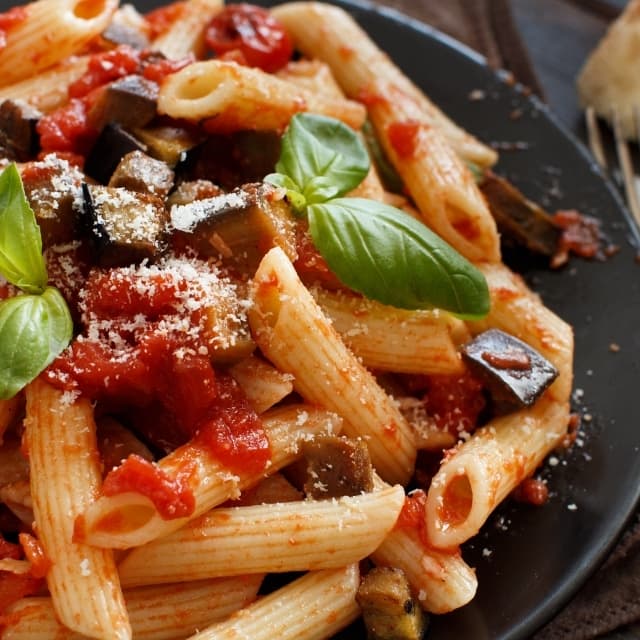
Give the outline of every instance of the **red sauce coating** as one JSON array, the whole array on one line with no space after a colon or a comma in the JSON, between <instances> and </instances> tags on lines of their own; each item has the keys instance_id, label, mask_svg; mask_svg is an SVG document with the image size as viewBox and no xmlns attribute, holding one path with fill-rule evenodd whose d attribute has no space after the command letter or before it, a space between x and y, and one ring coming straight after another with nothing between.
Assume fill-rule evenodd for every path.
<instances>
[{"instance_id":1,"label":"red sauce coating","mask_svg":"<svg viewBox=\"0 0 640 640\"><path fill-rule=\"evenodd\" d=\"M4 613L8 607L24 597L38 593L44 583L44 579L32 576L31 573L18 574L5 571L0 571L0 613Z\"/></svg>"},{"instance_id":2,"label":"red sauce coating","mask_svg":"<svg viewBox=\"0 0 640 640\"><path fill-rule=\"evenodd\" d=\"M140 64L140 51L126 45L121 45L116 48L108 51L95 54L90 58L86 72L77 80L70 85L68 90L70 98L81 98L88 95L95 89L115 80L136 72Z\"/></svg>"},{"instance_id":3,"label":"red sauce coating","mask_svg":"<svg viewBox=\"0 0 640 640\"><path fill-rule=\"evenodd\" d=\"M68 152L83 156L88 153L99 132L90 126L88 119L88 102L83 99L71 99L66 105L44 116L38 121L36 129L40 137L40 142L43 154L51 152Z\"/></svg>"},{"instance_id":4,"label":"red sauce coating","mask_svg":"<svg viewBox=\"0 0 640 640\"><path fill-rule=\"evenodd\" d=\"M190 516L195 507L195 500L188 482L189 474L179 474L176 478L171 477L156 465L135 454L131 454L121 465L107 474L103 484L102 491L104 495L111 496L126 492L132 491L142 494L151 500L163 519L171 519Z\"/></svg>"},{"instance_id":5,"label":"red sauce coating","mask_svg":"<svg viewBox=\"0 0 640 640\"><path fill-rule=\"evenodd\" d=\"M549 495L548 486L542 481L535 478L525 478L512 493L515 500L537 506L542 506L547 502Z\"/></svg>"},{"instance_id":6,"label":"red sauce coating","mask_svg":"<svg viewBox=\"0 0 640 640\"><path fill-rule=\"evenodd\" d=\"M269 442L261 422L239 386L228 374L214 371L200 333L185 331L179 319L190 318L197 325L199 310L184 305L184 294L194 304L198 289L184 289L192 284L184 279L160 270L149 271L124 268L106 271L94 270L88 278L81 296L83 318L107 327L112 341L116 335L117 349L95 336L78 338L44 373L49 381L59 387L79 390L92 399L103 402L110 410L137 408L133 419L142 432L163 439L159 444L168 451L191 439L191 447L206 450L232 473L262 472L270 459ZM168 477L152 464L132 457L106 477L104 493L108 495L134 490L150 497L163 517L182 517L192 512L194 501L188 480L193 466L187 455L177 476Z\"/></svg>"},{"instance_id":7,"label":"red sauce coating","mask_svg":"<svg viewBox=\"0 0 640 640\"><path fill-rule=\"evenodd\" d=\"M40 541L32 535L27 533L20 533L18 537L24 551L25 556L29 561L31 565L31 575L36 578L41 578L45 577L52 564L51 560L47 557Z\"/></svg>"},{"instance_id":8,"label":"red sauce coating","mask_svg":"<svg viewBox=\"0 0 640 640\"><path fill-rule=\"evenodd\" d=\"M593 217L584 215L574 209L557 211L554 216L554 221L562 230L556 253L552 256L551 266L555 268L561 266L566 263L571 253L584 258L604 258L616 252L618 248L612 245L608 244L601 228L600 221Z\"/></svg>"},{"instance_id":9,"label":"red sauce coating","mask_svg":"<svg viewBox=\"0 0 640 640\"><path fill-rule=\"evenodd\" d=\"M146 13L145 18L150 28L150 39L154 39L166 32L175 20L180 16L183 11L185 3L183 0L180 0Z\"/></svg>"},{"instance_id":10,"label":"red sauce coating","mask_svg":"<svg viewBox=\"0 0 640 640\"><path fill-rule=\"evenodd\" d=\"M423 400L426 412L435 422L439 428L448 432L457 437L463 432L470 433L475 429L479 416L486 404L482 383L467 372L461 375L446 375L412 376L409 380L409 386L415 391L425 391Z\"/></svg>"},{"instance_id":11,"label":"red sauce coating","mask_svg":"<svg viewBox=\"0 0 640 640\"><path fill-rule=\"evenodd\" d=\"M391 123L387 129L387 134L392 147L401 158L410 158L414 156L416 152L420 132L423 125L419 122L411 120L406 121L400 121Z\"/></svg>"},{"instance_id":12,"label":"red sauce coating","mask_svg":"<svg viewBox=\"0 0 640 640\"><path fill-rule=\"evenodd\" d=\"M28 13L26 7L19 6L11 8L7 11L0 14L0 50L6 47L7 41L7 34L10 30L24 21L28 17Z\"/></svg>"},{"instance_id":13,"label":"red sauce coating","mask_svg":"<svg viewBox=\"0 0 640 640\"><path fill-rule=\"evenodd\" d=\"M178 60L160 59L147 61L143 64L142 75L147 79L155 82L159 84L169 75L179 71L193 62L194 58L189 57Z\"/></svg>"},{"instance_id":14,"label":"red sauce coating","mask_svg":"<svg viewBox=\"0 0 640 640\"><path fill-rule=\"evenodd\" d=\"M507 369L526 370L531 367L531 361L529 355L525 352L520 350L512 349L503 353L485 352L482 353L482 359L492 366L499 369Z\"/></svg>"},{"instance_id":15,"label":"red sauce coating","mask_svg":"<svg viewBox=\"0 0 640 640\"><path fill-rule=\"evenodd\" d=\"M205 32L206 46L219 56L227 54L231 51L239 50L249 66L257 67L269 72L274 72L285 66L291 58L293 51L292 41L285 29L266 9L248 4L228 5L212 19Z\"/></svg>"}]
</instances>

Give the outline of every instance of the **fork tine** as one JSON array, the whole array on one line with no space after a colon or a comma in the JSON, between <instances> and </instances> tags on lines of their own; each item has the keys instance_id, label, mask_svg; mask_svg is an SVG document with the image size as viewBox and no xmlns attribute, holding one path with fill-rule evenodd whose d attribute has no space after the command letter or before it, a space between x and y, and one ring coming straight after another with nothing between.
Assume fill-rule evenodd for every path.
<instances>
[{"instance_id":1,"label":"fork tine","mask_svg":"<svg viewBox=\"0 0 640 640\"><path fill-rule=\"evenodd\" d=\"M634 168L628 144L622 133L622 127L619 112L614 108L613 115L613 125L614 135L618 159L622 173L626 197L629 208L637 224L640 226L640 201L635 182L635 175ZM634 110L633 117L637 130L637 114Z\"/></svg>"},{"instance_id":2,"label":"fork tine","mask_svg":"<svg viewBox=\"0 0 640 640\"><path fill-rule=\"evenodd\" d=\"M607 169L607 162L597 117L595 110L592 106L588 106L585 111L585 115L587 128L588 141L591 152L601 168L606 171Z\"/></svg>"}]
</instances>

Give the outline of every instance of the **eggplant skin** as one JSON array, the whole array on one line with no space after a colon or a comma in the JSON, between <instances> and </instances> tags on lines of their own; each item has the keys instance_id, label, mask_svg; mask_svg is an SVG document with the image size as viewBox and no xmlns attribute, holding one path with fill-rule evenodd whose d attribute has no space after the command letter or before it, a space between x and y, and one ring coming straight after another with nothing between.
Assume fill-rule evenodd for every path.
<instances>
[{"instance_id":1,"label":"eggplant skin","mask_svg":"<svg viewBox=\"0 0 640 640\"><path fill-rule=\"evenodd\" d=\"M527 249L532 253L542 255L550 258L556 254L561 234L561 230L551 215L536 204L527 199L522 193L506 180L487 170L483 175L479 186L488 203L491 213L496 221L504 241Z\"/></svg>"},{"instance_id":2,"label":"eggplant skin","mask_svg":"<svg viewBox=\"0 0 640 640\"><path fill-rule=\"evenodd\" d=\"M498 329L491 329L480 334L462 347L461 353L472 374L482 382L491 396L494 412L503 414L533 405L540 396L559 374L555 366L529 345L513 336Z\"/></svg>"},{"instance_id":3,"label":"eggplant skin","mask_svg":"<svg viewBox=\"0 0 640 640\"><path fill-rule=\"evenodd\" d=\"M83 213L84 221L99 255L99 262L104 266L114 266L125 265L158 258L165 251L168 223L168 216L162 199L150 194L138 193L119 187L107 187L100 185L89 186L86 182L82 185L83 197Z\"/></svg>"}]
</instances>

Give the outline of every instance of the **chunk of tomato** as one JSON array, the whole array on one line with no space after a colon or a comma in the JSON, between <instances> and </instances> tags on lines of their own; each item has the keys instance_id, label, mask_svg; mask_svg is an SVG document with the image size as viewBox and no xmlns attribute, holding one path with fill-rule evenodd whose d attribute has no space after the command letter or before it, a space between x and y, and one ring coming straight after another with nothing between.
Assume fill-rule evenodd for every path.
<instances>
[{"instance_id":1,"label":"chunk of tomato","mask_svg":"<svg viewBox=\"0 0 640 640\"><path fill-rule=\"evenodd\" d=\"M293 50L292 41L282 25L265 9L249 4L228 5L212 19L205 32L205 43L217 56L222 56L232 51L239 51L249 66L257 67L269 72L274 72L280 69L290 60Z\"/></svg>"}]
</instances>

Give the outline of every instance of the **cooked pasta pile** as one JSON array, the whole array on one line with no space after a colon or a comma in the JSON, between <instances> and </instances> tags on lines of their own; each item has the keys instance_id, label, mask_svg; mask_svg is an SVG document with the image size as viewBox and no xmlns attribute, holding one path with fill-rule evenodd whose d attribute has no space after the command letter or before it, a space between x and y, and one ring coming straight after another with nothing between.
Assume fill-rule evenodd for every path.
<instances>
[{"instance_id":1,"label":"cooked pasta pile","mask_svg":"<svg viewBox=\"0 0 640 640\"><path fill-rule=\"evenodd\" d=\"M40 0L0 14L0 144L4 169L0 207L35 217L44 254L45 282L8 276L3 246L8 214L0 210L0 263L3 305L49 305L38 319L52 344L37 367L35 347L22 349L29 319L15 313L0 328L0 350L12 357L0 406L1 638L196 639L327 639L363 615L421 629L415 612L447 613L473 600L478 581L459 551L500 505L568 435L573 334L501 260L497 227L469 166L481 171L496 163L496 152L453 123L389 59L346 12L328 4L292 1L267 11L246 5L224 7L219 0L184 0L144 16L115 0ZM552 373L532 397L504 400L475 367L468 348L493 329L511 341L504 352L483 351L480 364L520 379L538 357ZM397 615L368 598L396 578L407 588ZM367 128L396 185L363 149ZM302 573L267 594L265 574ZM70 340L65 335L57 314L74 322Z\"/></svg>"}]
</instances>

